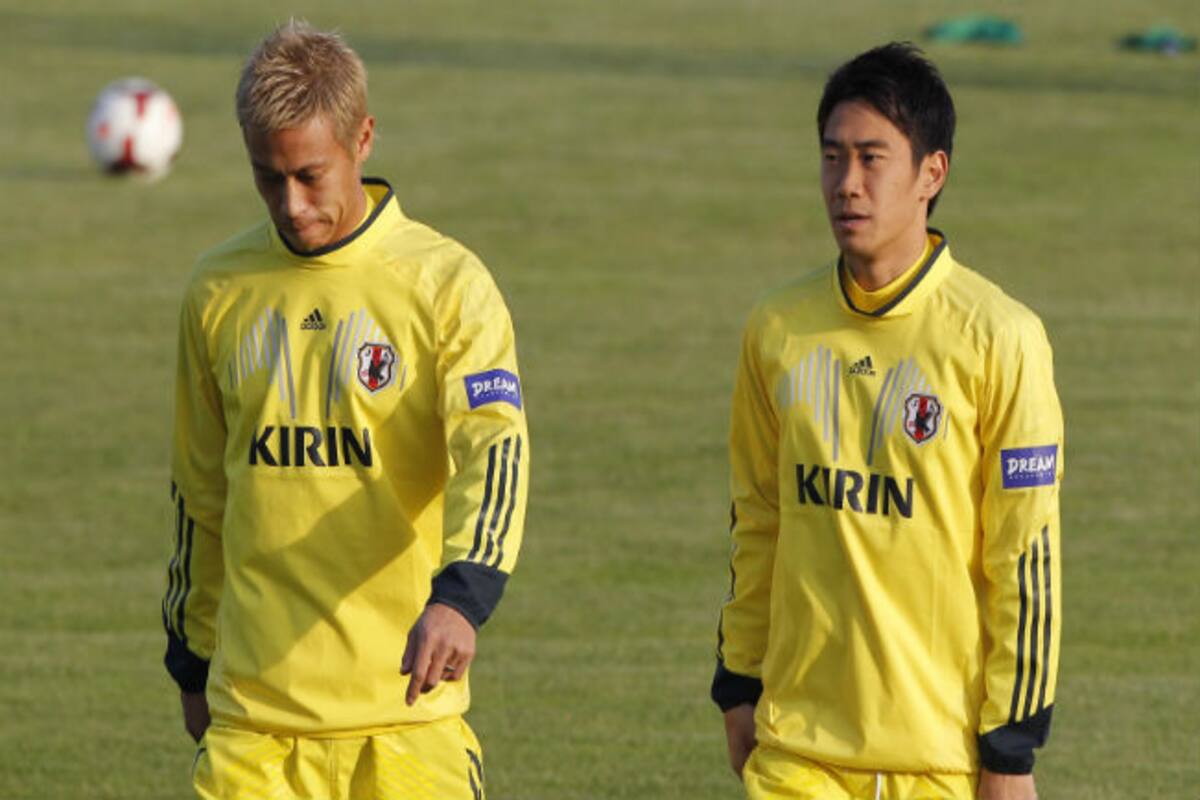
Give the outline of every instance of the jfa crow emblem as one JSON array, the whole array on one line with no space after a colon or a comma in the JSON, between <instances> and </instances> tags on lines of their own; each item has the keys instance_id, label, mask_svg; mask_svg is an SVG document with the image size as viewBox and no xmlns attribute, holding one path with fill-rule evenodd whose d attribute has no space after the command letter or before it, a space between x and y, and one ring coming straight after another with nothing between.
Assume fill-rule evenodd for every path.
<instances>
[{"instance_id":1,"label":"jfa crow emblem","mask_svg":"<svg viewBox=\"0 0 1200 800\"><path fill-rule=\"evenodd\" d=\"M936 435L941 420L942 406L936 396L929 394L918 394L910 394L905 401L904 408L904 429L911 439L919 444L923 443Z\"/></svg>"},{"instance_id":2,"label":"jfa crow emblem","mask_svg":"<svg viewBox=\"0 0 1200 800\"><path fill-rule=\"evenodd\" d=\"M393 381L395 373L394 367L396 358L393 348L387 344L367 342L361 346L358 352L357 376L361 384L372 393L377 392L389 386Z\"/></svg>"}]
</instances>

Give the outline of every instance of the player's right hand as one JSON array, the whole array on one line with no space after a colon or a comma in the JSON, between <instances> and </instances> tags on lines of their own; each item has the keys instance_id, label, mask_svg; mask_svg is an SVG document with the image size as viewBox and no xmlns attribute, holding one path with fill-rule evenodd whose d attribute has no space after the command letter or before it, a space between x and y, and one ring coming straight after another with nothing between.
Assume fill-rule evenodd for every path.
<instances>
[{"instance_id":1,"label":"player's right hand","mask_svg":"<svg viewBox=\"0 0 1200 800\"><path fill-rule=\"evenodd\" d=\"M185 728L196 742L200 741L211 722L206 696L204 692L189 692L181 691L181 701Z\"/></svg>"},{"instance_id":2,"label":"player's right hand","mask_svg":"<svg viewBox=\"0 0 1200 800\"><path fill-rule=\"evenodd\" d=\"M405 699L407 705L412 706L422 694L432 691L442 681L462 680L475 654L476 630L463 614L452 607L438 603L431 603L425 609L409 633L400 669L401 674L410 676Z\"/></svg>"},{"instance_id":3,"label":"player's right hand","mask_svg":"<svg viewBox=\"0 0 1200 800\"><path fill-rule=\"evenodd\" d=\"M724 712L724 719L730 765L737 776L741 778L744 766L756 744L754 716L755 706L747 703L731 708Z\"/></svg>"}]
</instances>

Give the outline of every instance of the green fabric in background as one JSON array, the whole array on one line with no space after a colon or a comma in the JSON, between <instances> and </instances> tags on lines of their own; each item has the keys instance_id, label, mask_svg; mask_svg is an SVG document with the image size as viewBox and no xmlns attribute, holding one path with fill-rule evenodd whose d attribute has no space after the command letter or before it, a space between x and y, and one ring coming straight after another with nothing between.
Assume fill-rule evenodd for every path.
<instances>
[{"instance_id":1,"label":"green fabric in background","mask_svg":"<svg viewBox=\"0 0 1200 800\"><path fill-rule=\"evenodd\" d=\"M1197 43L1197 38L1185 36L1183 32L1169 25L1155 25L1139 33L1131 33L1121 38L1118 42L1118 46L1122 49L1144 52L1152 52L1170 55L1185 52L1195 51Z\"/></svg>"},{"instance_id":2,"label":"green fabric in background","mask_svg":"<svg viewBox=\"0 0 1200 800\"><path fill-rule=\"evenodd\" d=\"M1024 37L1020 28L1015 22L998 17L986 15L969 15L940 22L926 29L925 34L930 41L951 43L978 42L1011 45L1023 44Z\"/></svg>"}]
</instances>

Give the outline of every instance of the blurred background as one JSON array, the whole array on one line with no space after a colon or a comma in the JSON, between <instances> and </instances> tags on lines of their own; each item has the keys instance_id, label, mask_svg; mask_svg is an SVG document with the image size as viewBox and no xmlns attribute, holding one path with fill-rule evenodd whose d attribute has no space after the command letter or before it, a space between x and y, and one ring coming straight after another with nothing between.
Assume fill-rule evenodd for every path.
<instances>
[{"instance_id":1,"label":"blurred background","mask_svg":"<svg viewBox=\"0 0 1200 800\"><path fill-rule=\"evenodd\" d=\"M390 179L407 214L465 242L489 264L515 317L535 458L525 549L504 603L481 637L470 720L486 747L490 798L717 798L738 796L717 711L708 699L718 606L727 588L727 405L743 319L762 292L836 256L817 187L816 104L827 72L859 51L891 39L915 39L944 70L961 116L950 180L932 223L948 233L955 255L1040 313L1052 341L1067 424L1064 524L1065 633L1054 730L1036 771L1044 798L1185 798L1200 784L1200 552L1200 101L1200 58L1119 49L1120 38L1165 23L1195 37L1200 19L1194 0L998 3L747 0L463 0L319 3L0 1L0 423L0 798L187 798L194 748L182 729L175 689L163 669L159 605L170 547L168 448L177 305L195 255L262 217L232 110L240 62L263 35L293 14L344 33L365 59L379 138L368 172ZM172 93L184 118L184 146L171 174L154 185L103 176L89 162L83 130L92 99L111 79L144 75ZM1018 26L1019 43L928 41L930 25L990 11Z\"/></svg>"}]
</instances>

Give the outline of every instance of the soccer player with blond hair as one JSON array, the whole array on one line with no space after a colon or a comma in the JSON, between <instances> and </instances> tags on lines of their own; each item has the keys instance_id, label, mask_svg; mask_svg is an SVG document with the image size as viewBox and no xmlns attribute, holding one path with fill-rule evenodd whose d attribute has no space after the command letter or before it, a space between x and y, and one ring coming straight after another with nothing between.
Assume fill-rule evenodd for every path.
<instances>
[{"instance_id":1,"label":"soccer player with blond hair","mask_svg":"<svg viewBox=\"0 0 1200 800\"><path fill-rule=\"evenodd\" d=\"M341 37L294 21L277 28L249 57L236 90L237 114L257 189L269 217L201 256L185 293L180 320L172 468L175 523L162 617L167 636L166 667L181 689L185 727L199 742L192 779L200 798L414 798L480 800L484 792L481 746L464 720L477 630L493 612L517 559L524 526L530 454L511 318L487 268L462 245L405 216L387 182L361 175L375 138L363 63Z\"/></svg>"},{"instance_id":2,"label":"soccer player with blond hair","mask_svg":"<svg viewBox=\"0 0 1200 800\"><path fill-rule=\"evenodd\" d=\"M947 235L926 225L948 176L955 121L952 99L937 69L912 45L893 43L861 54L832 73L817 110L821 187L839 258L766 296L746 324L731 415L732 556L730 593L722 610L712 697L724 713L730 760L752 800L1033 800L1033 750L1046 741L1055 699L1062 607L1059 517L1063 424L1046 333L1035 314L952 257Z\"/></svg>"}]
</instances>

